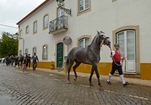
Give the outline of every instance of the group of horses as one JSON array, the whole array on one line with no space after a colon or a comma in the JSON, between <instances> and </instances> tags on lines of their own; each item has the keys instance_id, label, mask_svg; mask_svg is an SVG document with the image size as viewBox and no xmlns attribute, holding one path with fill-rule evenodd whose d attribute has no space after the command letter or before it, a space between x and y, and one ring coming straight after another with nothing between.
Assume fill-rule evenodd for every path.
<instances>
[{"instance_id":1,"label":"group of horses","mask_svg":"<svg viewBox=\"0 0 151 105\"><path fill-rule=\"evenodd\" d=\"M67 73L68 71L68 80L70 84L70 72L72 65L73 67L73 69L75 75L74 79L76 82L77 76L76 69L81 63L93 65L92 66L90 77L89 79L90 85L90 86L94 85L92 83L92 78L94 71L95 71L98 81L99 88L100 87L102 87L100 80L100 73L99 75L97 64L99 63L100 59L100 49L102 46L103 45L107 45L111 50L111 43L108 36L107 38L105 34L105 33L101 31L97 31L97 32L96 36L93 39L92 43L85 48L77 47L76 47L72 49L71 50L68 55L68 58L67 59L65 69ZM73 66L74 63L75 61L75 65L74 66Z\"/></svg>"},{"instance_id":2,"label":"group of horses","mask_svg":"<svg viewBox=\"0 0 151 105\"><path fill-rule=\"evenodd\" d=\"M23 62L26 61L26 69L28 65L30 68L30 60L28 55L26 54L24 57L21 53L20 56L15 56L14 59L14 64L15 62L14 67L18 66L18 68L22 68Z\"/></svg>"}]
</instances>

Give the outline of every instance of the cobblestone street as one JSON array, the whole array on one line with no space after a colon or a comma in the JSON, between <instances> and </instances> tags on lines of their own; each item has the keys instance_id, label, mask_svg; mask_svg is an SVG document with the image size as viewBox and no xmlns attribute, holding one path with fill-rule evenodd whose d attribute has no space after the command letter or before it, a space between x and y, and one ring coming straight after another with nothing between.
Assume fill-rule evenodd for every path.
<instances>
[{"instance_id":1,"label":"cobblestone street","mask_svg":"<svg viewBox=\"0 0 151 105\"><path fill-rule=\"evenodd\" d=\"M121 82L115 81L111 82L113 83L112 85L108 85L106 84L106 80L101 80L102 85L104 90L99 90L97 86L97 82L95 78L93 80L94 86L90 87L89 85L88 78L86 77L78 77L77 81L75 82L72 80L73 76L71 76L72 82L71 80L71 84L67 84L66 76L58 74L48 73L50 72L35 71L29 70L24 72L24 74L21 70L11 67L7 67L2 64L0 64L0 105L9 105L9 104L2 102L1 97L6 96L10 97L10 102L14 103L10 105L151 105L151 88L146 86L136 85L132 84L128 86L124 87L122 86Z\"/></svg>"}]
</instances>

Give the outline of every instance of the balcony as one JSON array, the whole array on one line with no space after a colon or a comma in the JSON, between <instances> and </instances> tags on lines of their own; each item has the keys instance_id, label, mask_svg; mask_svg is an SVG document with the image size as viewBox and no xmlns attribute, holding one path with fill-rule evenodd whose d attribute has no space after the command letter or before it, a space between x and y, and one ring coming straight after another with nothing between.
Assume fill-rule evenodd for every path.
<instances>
[{"instance_id":1,"label":"balcony","mask_svg":"<svg viewBox=\"0 0 151 105\"><path fill-rule=\"evenodd\" d=\"M67 31L68 29L68 17L63 15L63 16L57 18L51 21L50 20L49 27L49 34L56 34Z\"/></svg>"}]
</instances>

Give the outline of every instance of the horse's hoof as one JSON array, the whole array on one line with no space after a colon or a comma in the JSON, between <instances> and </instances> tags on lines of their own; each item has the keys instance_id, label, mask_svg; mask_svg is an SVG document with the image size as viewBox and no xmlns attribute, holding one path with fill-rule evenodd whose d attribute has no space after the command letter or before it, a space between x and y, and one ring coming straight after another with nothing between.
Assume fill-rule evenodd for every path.
<instances>
[{"instance_id":1,"label":"horse's hoof","mask_svg":"<svg viewBox=\"0 0 151 105\"><path fill-rule=\"evenodd\" d=\"M74 77L74 81L78 80L76 79L78 78Z\"/></svg>"},{"instance_id":2,"label":"horse's hoof","mask_svg":"<svg viewBox=\"0 0 151 105\"><path fill-rule=\"evenodd\" d=\"M100 84L99 86L99 90L102 91L104 90L102 86Z\"/></svg>"},{"instance_id":3,"label":"horse's hoof","mask_svg":"<svg viewBox=\"0 0 151 105\"><path fill-rule=\"evenodd\" d=\"M68 80L68 84L71 84L70 80L69 82Z\"/></svg>"},{"instance_id":4,"label":"horse's hoof","mask_svg":"<svg viewBox=\"0 0 151 105\"><path fill-rule=\"evenodd\" d=\"M90 85L90 86L94 86L91 82Z\"/></svg>"}]
</instances>

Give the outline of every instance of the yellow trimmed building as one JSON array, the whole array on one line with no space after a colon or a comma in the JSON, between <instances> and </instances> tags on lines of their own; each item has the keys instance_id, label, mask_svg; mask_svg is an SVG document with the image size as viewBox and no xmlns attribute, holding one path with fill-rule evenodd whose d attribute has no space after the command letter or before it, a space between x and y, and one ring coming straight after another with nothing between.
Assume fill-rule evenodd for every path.
<instances>
[{"instance_id":1,"label":"yellow trimmed building","mask_svg":"<svg viewBox=\"0 0 151 105\"><path fill-rule=\"evenodd\" d=\"M126 57L126 59L123 63L123 71L127 74L139 75L141 79L146 79L151 80L151 41L150 43L151 35L150 27L151 21L151 11L150 7L151 3L151 0L67 0L63 3L63 7L71 9L71 15L66 14L66 12L58 6L56 0L46 0L33 10L18 22L17 23L19 31L19 35L24 39L19 41L18 52L19 54L28 53L32 55L35 51L39 58L38 68L42 68L49 69L51 64L55 64L55 68L61 70L65 61L65 56L67 56L68 50L70 50L74 47L85 47L89 45L96 34L96 30L103 31L110 37L112 44L117 43L120 45L120 50L123 57ZM110 49L104 45L101 50L101 60L98 66L99 71L101 75L108 75L111 69ZM91 65L81 64L76 71L90 73L91 69ZM70 36L73 42L67 47L63 42L63 38L66 36Z\"/></svg>"}]
</instances>

